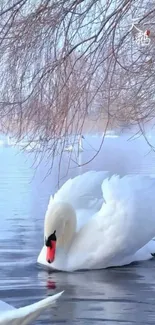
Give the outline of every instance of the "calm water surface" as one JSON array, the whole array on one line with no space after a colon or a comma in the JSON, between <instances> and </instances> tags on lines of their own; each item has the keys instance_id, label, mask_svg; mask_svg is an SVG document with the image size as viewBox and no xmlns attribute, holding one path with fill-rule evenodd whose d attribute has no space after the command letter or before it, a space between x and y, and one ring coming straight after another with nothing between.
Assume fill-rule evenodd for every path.
<instances>
[{"instance_id":1,"label":"calm water surface","mask_svg":"<svg viewBox=\"0 0 155 325\"><path fill-rule=\"evenodd\" d=\"M38 267L36 260L43 243L43 220L50 194L54 193L57 187L58 177L57 164L49 177L44 178L49 168L42 163L36 173L32 165L33 157L23 153L19 153L17 149L0 147L0 298L17 307L23 306L65 289L64 294L55 307L50 310L39 319L36 324L83 324L94 325L107 324L111 325L120 324L154 324L155 320L155 260L141 263L126 267L97 271L66 273L59 272L49 273ZM106 170L123 175L130 173L155 174L155 153L146 154L150 151L141 139L130 142L125 138L107 139L100 155L90 164L82 168L74 168L70 170L68 175L62 179L62 183L70 176L75 176L89 169ZM98 139L86 137L85 150L78 159L83 163L94 154L93 149L97 147ZM65 176L67 168L67 153L62 164L61 177Z\"/></svg>"}]
</instances>

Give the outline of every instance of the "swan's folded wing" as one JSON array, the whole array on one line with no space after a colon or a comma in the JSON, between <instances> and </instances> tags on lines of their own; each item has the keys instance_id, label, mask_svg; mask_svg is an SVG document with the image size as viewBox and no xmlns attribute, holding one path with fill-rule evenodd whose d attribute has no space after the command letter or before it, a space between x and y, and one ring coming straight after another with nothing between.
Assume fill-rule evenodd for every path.
<instances>
[{"instance_id":1,"label":"swan's folded wing","mask_svg":"<svg viewBox=\"0 0 155 325\"><path fill-rule=\"evenodd\" d=\"M136 176L126 176L122 178L118 176L114 176L109 180L105 180L102 185L103 195L106 203L102 207L99 213L96 221L100 231L103 229L103 237L105 237L104 244L105 249L115 256L116 252L123 256L126 256L134 253L150 241L155 236L155 201L154 197L155 189L155 179L148 177L138 175Z\"/></svg>"},{"instance_id":2,"label":"swan's folded wing","mask_svg":"<svg viewBox=\"0 0 155 325\"><path fill-rule=\"evenodd\" d=\"M108 177L109 173L104 171L89 171L87 172L65 182L65 183L57 192L54 196L54 202L58 202L62 201L70 203L76 210L79 209L90 209L95 206L99 199L102 199L102 203L103 201L102 192L101 188L103 180L107 177Z\"/></svg>"},{"instance_id":3,"label":"swan's folded wing","mask_svg":"<svg viewBox=\"0 0 155 325\"><path fill-rule=\"evenodd\" d=\"M0 300L0 316L2 312L11 311L11 310L15 310L16 309L12 306L8 304L3 301Z\"/></svg>"},{"instance_id":4,"label":"swan's folded wing","mask_svg":"<svg viewBox=\"0 0 155 325\"><path fill-rule=\"evenodd\" d=\"M25 325L33 323L31 322L38 318L41 313L50 306L55 303L57 299L61 296L63 292L57 294L40 301L31 305L21 308L8 311L1 314L0 315L0 325Z\"/></svg>"},{"instance_id":5,"label":"swan's folded wing","mask_svg":"<svg viewBox=\"0 0 155 325\"><path fill-rule=\"evenodd\" d=\"M93 219L90 220L78 233L70 249L69 253L68 268L73 270L78 269L101 268L126 264L132 261L132 256L155 236L155 200L154 196L155 190L155 180L149 177L135 176L131 177L127 176L121 178L118 176L114 176L109 179L104 179L102 186L103 196L105 200L100 210Z\"/></svg>"}]
</instances>

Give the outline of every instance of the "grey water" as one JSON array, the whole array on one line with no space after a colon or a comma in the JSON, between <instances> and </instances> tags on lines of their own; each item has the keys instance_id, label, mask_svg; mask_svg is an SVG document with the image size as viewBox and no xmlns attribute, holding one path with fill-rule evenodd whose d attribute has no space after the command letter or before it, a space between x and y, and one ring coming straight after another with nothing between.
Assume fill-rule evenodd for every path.
<instances>
[{"instance_id":1,"label":"grey water","mask_svg":"<svg viewBox=\"0 0 155 325\"><path fill-rule=\"evenodd\" d=\"M50 195L56 191L58 184L58 174L59 168L57 162L48 176L48 170L50 166L50 157L48 165L42 161L36 170L34 159L37 166L37 157L24 152L19 152L18 148L0 146L0 152L0 299L16 307L27 305L54 293L65 290L64 294L55 306L42 315L36 324L69 324L82 324L95 325L106 324L110 325L121 324L154 324L155 320L155 259L120 268L113 268L104 270L70 273L56 272L50 273L40 268L35 262L43 244L43 226L44 216ZM94 155L99 144L99 138L86 136L83 144L84 150L78 158L73 157L71 166L68 172L68 153L64 154L59 175L61 179L61 184L71 176L75 176L92 169L99 170L109 170L112 174L116 173L121 175L130 174L155 175L155 153L149 149L144 139L137 139L129 142L127 136L106 139L103 148L98 156L88 164L84 164ZM85 166L77 168L76 159Z\"/></svg>"}]
</instances>

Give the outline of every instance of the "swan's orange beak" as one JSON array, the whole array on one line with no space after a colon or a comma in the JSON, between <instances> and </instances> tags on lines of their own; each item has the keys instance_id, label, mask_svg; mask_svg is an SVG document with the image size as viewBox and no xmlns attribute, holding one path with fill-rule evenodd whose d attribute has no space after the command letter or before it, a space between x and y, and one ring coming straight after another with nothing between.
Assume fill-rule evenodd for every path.
<instances>
[{"instance_id":1,"label":"swan's orange beak","mask_svg":"<svg viewBox=\"0 0 155 325\"><path fill-rule=\"evenodd\" d=\"M46 259L48 263L52 263L53 262L55 258L56 246L56 242L55 240L51 240L50 246L47 247L46 255Z\"/></svg>"}]
</instances>

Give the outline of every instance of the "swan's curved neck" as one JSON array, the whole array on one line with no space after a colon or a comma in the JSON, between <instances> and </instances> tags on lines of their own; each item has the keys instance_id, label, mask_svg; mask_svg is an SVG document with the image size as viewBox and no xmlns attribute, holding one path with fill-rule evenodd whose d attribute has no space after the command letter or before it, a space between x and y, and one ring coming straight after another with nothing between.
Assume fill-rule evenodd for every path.
<instances>
[{"instance_id":1,"label":"swan's curved neck","mask_svg":"<svg viewBox=\"0 0 155 325\"><path fill-rule=\"evenodd\" d=\"M82 149L82 137L80 135L79 142L79 148Z\"/></svg>"},{"instance_id":2,"label":"swan's curved neck","mask_svg":"<svg viewBox=\"0 0 155 325\"><path fill-rule=\"evenodd\" d=\"M53 202L50 208L47 212L45 218L44 230L44 234L46 239L53 233L55 232L56 236L56 247L69 248L70 245L72 241L74 235L76 231L76 216L75 212L73 208L70 204L62 202L55 203Z\"/></svg>"}]
</instances>

